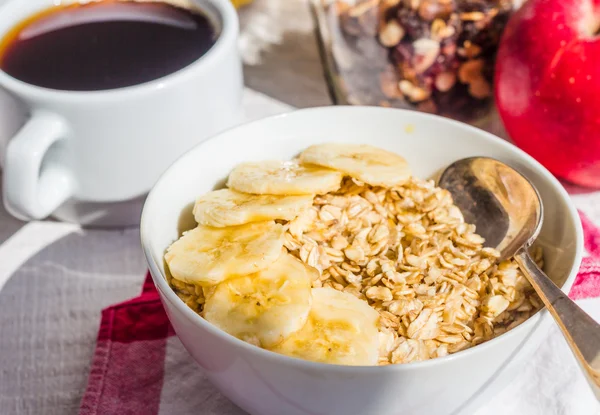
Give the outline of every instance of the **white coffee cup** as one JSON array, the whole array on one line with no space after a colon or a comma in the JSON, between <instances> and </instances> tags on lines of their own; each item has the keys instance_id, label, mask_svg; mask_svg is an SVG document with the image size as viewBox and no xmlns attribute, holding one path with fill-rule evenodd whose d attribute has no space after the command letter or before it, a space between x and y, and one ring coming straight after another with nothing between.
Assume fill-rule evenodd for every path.
<instances>
[{"instance_id":1,"label":"white coffee cup","mask_svg":"<svg viewBox=\"0 0 600 415\"><path fill-rule=\"evenodd\" d=\"M6 143L0 143L0 160L4 159L3 192L5 208L16 217L27 220L44 218L52 214L61 219L87 224L126 225L138 223L141 202L161 173L179 156L210 135L236 124L240 120L243 85L241 62L237 48L238 24L236 12L229 0L168 0L174 3L203 11L213 22L219 34L217 41L209 51L189 66L162 78L130 87L92 92L63 91L39 87L17 80L0 70L0 88L9 94L0 94L0 107L8 107L20 118L25 110L29 117L24 126ZM0 39L17 23L39 11L53 6L53 0L9 0L0 10Z\"/></svg>"}]
</instances>

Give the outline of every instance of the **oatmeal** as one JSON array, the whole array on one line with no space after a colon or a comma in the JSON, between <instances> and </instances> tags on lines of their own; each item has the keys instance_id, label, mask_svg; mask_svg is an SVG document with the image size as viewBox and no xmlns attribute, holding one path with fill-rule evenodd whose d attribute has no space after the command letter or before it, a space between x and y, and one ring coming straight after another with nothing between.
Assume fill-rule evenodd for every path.
<instances>
[{"instance_id":1,"label":"oatmeal","mask_svg":"<svg viewBox=\"0 0 600 415\"><path fill-rule=\"evenodd\" d=\"M287 355L329 363L360 365L405 363L444 356L485 342L519 325L543 305L513 260L498 262L499 252L483 246L484 242L473 225L467 224L447 191L435 186L434 182L412 178L407 164L400 156L367 146L339 145L315 145L306 150L296 163L245 163L234 169L229 183L230 189L212 192L198 198L194 212L199 225L171 246L166 256L171 272L170 285L186 304L213 324L247 342ZM279 192L270 195L250 193L258 188ZM537 264L543 266L541 250L533 250ZM265 182L258 184L248 180L248 172ZM310 199L297 193L313 193ZM285 193L288 188L294 191L294 196ZM227 208L236 214L228 218ZM202 242L193 238L202 234Z\"/></svg>"},{"instance_id":2,"label":"oatmeal","mask_svg":"<svg viewBox=\"0 0 600 415\"><path fill-rule=\"evenodd\" d=\"M289 223L285 245L292 254L319 270L321 278L312 285L330 287L353 295L366 301L379 312L380 357L379 364L402 363L438 357L471 347L499 335L523 322L543 305L513 260L497 263L498 251L482 247L484 240L476 233L473 225L465 224L449 193L435 186L433 182L412 178L404 185L392 188L375 187L347 178L339 191L314 198L313 208ZM533 251L538 266L544 265L540 249Z\"/></svg>"}]
</instances>

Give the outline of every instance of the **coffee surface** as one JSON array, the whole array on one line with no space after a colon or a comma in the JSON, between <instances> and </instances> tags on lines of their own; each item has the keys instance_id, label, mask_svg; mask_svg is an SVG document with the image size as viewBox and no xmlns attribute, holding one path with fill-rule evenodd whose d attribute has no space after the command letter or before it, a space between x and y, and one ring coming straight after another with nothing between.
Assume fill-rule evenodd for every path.
<instances>
[{"instance_id":1,"label":"coffee surface","mask_svg":"<svg viewBox=\"0 0 600 415\"><path fill-rule=\"evenodd\" d=\"M14 27L0 43L0 69L17 79L38 86L60 90L81 91L105 90L130 86L154 80L184 68L205 54L216 41L217 33L212 23L205 15L165 3L144 3L123 1L103 1L92 3L53 7L31 17Z\"/></svg>"}]
</instances>

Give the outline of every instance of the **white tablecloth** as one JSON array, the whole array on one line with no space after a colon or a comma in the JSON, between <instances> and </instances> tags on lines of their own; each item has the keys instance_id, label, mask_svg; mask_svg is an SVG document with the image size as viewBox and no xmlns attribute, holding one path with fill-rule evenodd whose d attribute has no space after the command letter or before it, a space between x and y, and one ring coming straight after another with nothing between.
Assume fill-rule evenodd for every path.
<instances>
[{"instance_id":1,"label":"white tablecloth","mask_svg":"<svg viewBox=\"0 0 600 415\"><path fill-rule=\"evenodd\" d=\"M0 414L32 414L63 415L76 414L87 379L90 360L94 349L101 309L139 294L146 268L139 244L138 229L110 230L83 230L74 225L47 221L24 224L12 218L0 207ZM478 411L477 415L521 414L526 415L600 415L600 405L596 402L558 330L553 327L546 342L541 346L535 358L523 371L522 375ZM266 115L286 111L290 107L247 89L244 104L248 120ZM576 204L600 225L600 207L600 193L573 196ZM209 384L203 383L205 390L193 392L214 402L222 402L221 410L209 413L239 414ZM600 320L600 299L587 299L579 302L595 319ZM203 414L200 407L194 413Z\"/></svg>"}]
</instances>

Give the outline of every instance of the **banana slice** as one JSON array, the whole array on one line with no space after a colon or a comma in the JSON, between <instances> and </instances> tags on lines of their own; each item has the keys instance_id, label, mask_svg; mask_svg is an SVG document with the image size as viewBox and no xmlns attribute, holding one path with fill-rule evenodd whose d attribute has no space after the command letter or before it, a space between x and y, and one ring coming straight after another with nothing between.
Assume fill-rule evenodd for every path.
<instances>
[{"instance_id":1,"label":"banana slice","mask_svg":"<svg viewBox=\"0 0 600 415\"><path fill-rule=\"evenodd\" d=\"M293 161L265 161L244 163L235 167L228 179L227 186L240 192L259 194L288 195L324 194L339 189L342 177L341 173L334 170L313 166L300 165Z\"/></svg>"},{"instance_id":2,"label":"banana slice","mask_svg":"<svg viewBox=\"0 0 600 415\"><path fill-rule=\"evenodd\" d=\"M292 336L270 350L283 354L317 362L346 365L377 365L379 340L377 325L378 319L378 313L365 302L350 294L338 291L331 288L312 288L313 303L306 325Z\"/></svg>"},{"instance_id":3,"label":"banana slice","mask_svg":"<svg viewBox=\"0 0 600 415\"><path fill-rule=\"evenodd\" d=\"M403 183L410 177L411 173L408 164L404 158L394 153L368 145L330 143L310 146L300 156L300 162L332 168L373 186L379 186L392 187Z\"/></svg>"},{"instance_id":4,"label":"banana slice","mask_svg":"<svg viewBox=\"0 0 600 415\"><path fill-rule=\"evenodd\" d=\"M270 195L254 195L225 189L209 192L197 199L193 211L194 217L199 224L208 226L221 227L240 225L246 223L278 219L287 220L292 220L312 205L313 195L282 196Z\"/></svg>"},{"instance_id":5,"label":"banana slice","mask_svg":"<svg viewBox=\"0 0 600 415\"><path fill-rule=\"evenodd\" d=\"M283 253L278 260L266 269L257 273L225 281L219 284L212 295L207 299L204 308L204 318L229 334L262 347L272 347L303 327L306 322L311 306L311 284L313 279L318 278L317 271L287 253Z\"/></svg>"},{"instance_id":6,"label":"banana slice","mask_svg":"<svg viewBox=\"0 0 600 415\"><path fill-rule=\"evenodd\" d=\"M214 228L200 225L196 228L187 232L169 247L165 255L165 259L173 277L184 282L207 286L216 284L228 278L254 273L266 268L276 261L280 256L284 241L284 227L272 221L267 221L226 228Z\"/></svg>"}]
</instances>

